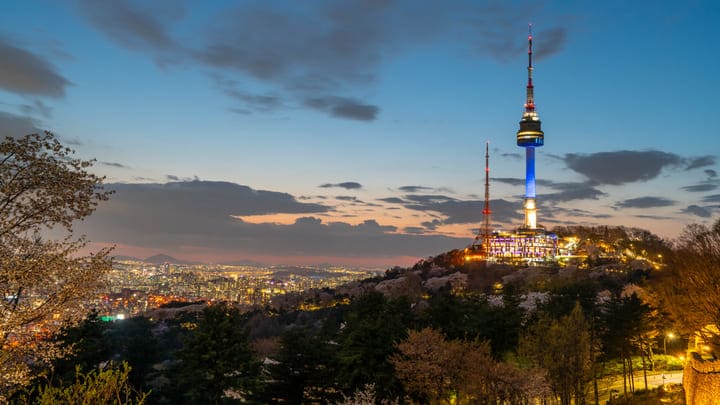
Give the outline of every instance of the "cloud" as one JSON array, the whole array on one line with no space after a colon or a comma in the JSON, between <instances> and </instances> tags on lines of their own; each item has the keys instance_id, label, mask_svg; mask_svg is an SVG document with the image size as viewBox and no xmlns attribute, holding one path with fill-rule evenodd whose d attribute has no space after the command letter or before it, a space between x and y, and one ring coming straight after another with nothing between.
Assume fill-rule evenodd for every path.
<instances>
[{"instance_id":1,"label":"cloud","mask_svg":"<svg viewBox=\"0 0 720 405\"><path fill-rule=\"evenodd\" d=\"M433 231L439 226L443 224L443 221L436 219L432 219L434 220L422 222L421 225L426 229L432 231Z\"/></svg>"},{"instance_id":2,"label":"cloud","mask_svg":"<svg viewBox=\"0 0 720 405\"><path fill-rule=\"evenodd\" d=\"M197 248L207 249L220 253L286 256L297 255L311 256L316 255L354 257L413 256L422 257L467 244L466 239L435 235L420 235L397 233L398 229L393 226L382 225L371 219L356 225L339 222L326 223L309 215L298 219L291 225L267 223L256 224L243 222L241 216L280 213L324 213L330 208L322 205L301 203L287 193L258 190L237 184L221 182L194 181L160 184L110 184L109 188L117 191L108 202L103 203L92 216L78 225L78 230L86 234L92 241L118 243L160 249Z\"/></svg>"},{"instance_id":3,"label":"cloud","mask_svg":"<svg viewBox=\"0 0 720 405\"><path fill-rule=\"evenodd\" d=\"M556 182L549 180L540 179L535 182L539 185L557 191L553 193L542 193L541 197L542 201L553 202L566 202L576 200L585 200L589 199L596 200L607 195L606 193L585 182ZM490 180L518 187L525 185L525 179L517 178L493 178Z\"/></svg>"},{"instance_id":4,"label":"cloud","mask_svg":"<svg viewBox=\"0 0 720 405\"><path fill-rule=\"evenodd\" d=\"M686 159L686 166L685 170L690 170L703 167L715 165L717 159L713 156L702 156L698 157Z\"/></svg>"},{"instance_id":5,"label":"cloud","mask_svg":"<svg viewBox=\"0 0 720 405\"><path fill-rule=\"evenodd\" d=\"M240 84L236 81L216 74L212 76L217 86L223 93L239 102L243 107L231 108L231 111L244 114L252 112L270 112L278 109L287 107L287 103L282 96L278 94L268 93L262 94L249 92L242 90Z\"/></svg>"},{"instance_id":6,"label":"cloud","mask_svg":"<svg viewBox=\"0 0 720 405\"><path fill-rule=\"evenodd\" d=\"M418 211L432 212L436 212L446 217L442 220L442 224L451 224L474 223L481 222L483 218L484 201L480 200L461 200L441 195L409 195L404 197L407 201L404 205L405 208ZM519 204L500 199L490 201L493 220L501 222L510 222L522 217L518 214Z\"/></svg>"},{"instance_id":7,"label":"cloud","mask_svg":"<svg viewBox=\"0 0 720 405\"><path fill-rule=\"evenodd\" d=\"M354 182L344 182L340 183L326 183L319 186L321 188L343 188L349 190L361 189L362 185L360 183Z\"/></svg>"},{"instance_id":8,"label":"cloud","mask_svg":"<svg viewBox=\"0 0 720 405\"><path fill-rule=\"evenodd\" d=\"M511 153L501 153L500 156L504 158L510 158L515 160L519 160L523 159L523 155L519 153L515 153L513 152Z\"/></svg>"},{"instance_id":9,"label":"cloud","mask_svg":"<svg viewBox=\"0 0 720 405\"><path fill-rule=\"evenodd\" d=\"M335 199L337 200L363 204L365 203L357 198L358 197L352 196L336 196Z\"/></svg>"},{"instance_id":10,"label":"cloud","mask_svg":"<svg viewBox=\"0 0 720 405\"><path fill-rule=\"evenodd\" d=\"M153 9L148 7L149 3L143 3L143 7L125 0L120 0L109 2L101 2L90 0L79 1L81 13L100 31L113 41L127 48L138 51L152 51L158 63L164 64L182 56L184 49L173 37L169 26L172 21L177 19L180 2L175 2L167 7L161 7L160 1Z\"/></svg>"},{"instance_id":11,"label":"cloud","mask_svg":"<svg viewBox=\"0 0 720 405\"><path fill-rule=\"evenodd\" d=\"M0 111L0 139L4 139L6 136L17 137L29 134L42 132L42 130L38 128L36 121L30 117L20 116Z\"/></svg>"},{"instance_id":12,"label":"cloud","mask_svg":"<svg viewBox=\"0 0 720 405\"><path fill-rule=\"evenodd\" d=\"M533 55L537 60L541 60L558 53L562 51L567 41L567 30L561 27L556 27L541 32L534 36L533 40L538 45L533 49L534 53Z\"/></svg>"},{"instance_id":13,"label":"cloud","mask_svg":"<svg viewBox=\"0 0 720 405\"><path fill-rule=\"evenodd\" d=\"M586 177L596 185L620 185L633 182L650 180L656 178L664 167L680 165L684 160L676 154L658 151L633 151L626 150L611 152L601 152L590 154L566 154L563 159L568 168Z\"/></svg>"},{"instance_id":14,"label":"cloud","mask_svg":"<svg viewBox=\"0 0 720 405\"><path fill-rule=\"evenodd\" d=\"M147 182L151 182L156 181L153 179L148 177L138 176L134 176L133 179L135 181Z\"/></svg>"},{"instance_id":15,"label":"cloud","mask_svg":"<svg viewBox=\"0 0 720 405\"><path fill-rule=\"evenodd\" d=\"M566 208L553 205L547 206L541 206L540 209L542 213L542 217L554 217L560 215L570 218L583 217L587 217L597 219L605 219L613 217L608 214L599 214L595 212L574 208Z\"/></svg>"},{"instance_id":16,"label":"cloud","mask_svg":"<svg viewBox=\"0 0 720 405\"><path fill-rule=\"evenodd\" d=\"M601 197L607 196L607 193L601 191L594 187L593 187L586 183L552 183L551 188L560 191L553 193L546 193L541 196L543 201L552 202L566 202L576 200L597 200Z\"/></svg>"},{"instance_id":17,"label":"cloud","mask_svg":"<svg viewBox=\"0 0 720 405\"><path fill-rule=\"evenodd\" d=\"M307 108L317 110L336 118L369 121L375 120L382 108L356 95L360 89L365 95L368 87L377 81L379 67L391 57L442 38L456 45L459 53L471 45L478 53L500 60L521 55L525 47L512 22L518 19L518 9L511 5L488 5L469 2L352 0L344 1L299 2L290 7L279 6L272 2L245 2L220 7L206 18L205 27L182 17L192 11L177 13L175 3L135 2L125 1L101 2L85 0L80 2L82 13L95 27L117 43L130 49L146 52L162 64L169 62L198 65L221 76L250 78L267 91L250 91L233 86L234 92L223 91L242 105L231 107L232 111L246 114L255 111L272 111L276 108ZM537 54L540 58L559 52L566 42L566 27L547 22L547 28L537 33ZM179 32L193 39L180 38ZM522 10L528 17L533 12Z\"/></svg>"},{"instance_id":18,"label":"cloud","mask_svg":"<svg viewBox=\"0 0 720 405\"><path fill-rule=\"evenodd\" d=\"M36 115L40 116L44 118L50 118L52 114L52 107L48 106L38 99L35 99L32 104L24 104L20 106L20 111L27 115Z\"/></svg>"},{"instance_id":19,"label":"cloud","mask_svg":"<svg viewBox=\"0 0 720 405\"><path fill-rule=\"evenodd\" d=\"M693 215L703 218L708 218L712 216L712 214L711 207L704 207L696 205L690 205L686 208L682 211L682 212Z\"/></svg>"},{"instance_id":20,"label":"cloud","mask_svg":"<svg viewBox=\"0 0 720 405\"><path fill-rule=\"evenodd\" d=\"M682 187L683 190L690 192L705 192L714 190L718 188L718 183L716 182L705 182L697 184L688 186L686 186Z\"/></svg>"},{"instance_id":21,"label":"cloud","mask_svg":"<svg viewBox=\"0 0 720 405\"><path fill-rule=\"evenodd\" d=\"M491 182L497 182L511 185L512 186L524 186L525 184L525 179L517 178L497 178L493 177L492 179L491 177Z\"/></svg>"},{"instance_id":22,"label":"cloud","mask_svg":"<svg viewBox=\"0 0 720 405\"><path fill-rule=\"evenodd\" d=\"M402 204L406 203L406 201L400 198L396 197L389 197L385 198L380 198L376 200L381 201L388 203L397 204Z\"/></svg>"},{"instance_id":23,"label":"cloud","mask_svg":"<svg viewBox=\"0 0 720 405\"><path fill-rule=\"evenodd\" d=\"M417 234L419 235L424 234L428 231L425 228L421 227L405 227L404 229L403 227L403 232L409 234Z\"/></svg>"},{"instance_id":24,"label":"cloud","mask_svg":"<svg viewBox=\"0 0 720 405\"><path fill-rule=\"evenodd\" d=\"M99 163L106 166L126 169L131 167L128 166L120 163L114 162L100 161Z\"/></svg>"},{"instance_id":25,"label":"cloud","mask_svg":"<svg viewBox=\"0 0 720 405\"><path fill-rule=\"evenodd\" d=\"M118 183L106 185L108 189L112 189L116 191L111 203L134 205L140 205L144 204L151 208L156 206L161 212L156 213L160 218L173 217L194 217L193 212L205 211L209 215L215 215L219 217L284 213L320 213L328 211L328 207L319 204L307 203L299 203L291 194L270 191L256 190L246 186L227 182L199 181L178 181L162 184L130 184Z\"/></svg>"},{"instance_id":26,"label":"cloud","mask_svg":"<svg viewBox=\"0 0 720 405\"><path fill-rule=\"evenodd\" d=\"M379 111L379 107L372 105L363 103L357 100L351 98L332 96L316 97L309 98L304 101L304 105L316 110L326 112L335 117L344 118L362 121L374 121Z\"/></svg>"},{"instance_id":27,"label":"cloud","mask_svg":"<svg viewBox=\"0 0 720 405\"><path fill-rule=\"evenodd\" d=\"M412 193L416 193L416 192L433 190L433 188L432 187L420 186L402 186L397 189L403 192Z\"/></svg>"},{"instance_id":28,"label":"cloud","mask_svg":"<svg viewBox=\"0 0 720 405\"><path fill-rule=\"evenodd\" d=\"M716 171L711 169L707 169L703 172L709 177L707 178L713 179L717 177L718 175Z\"/></svg>"},{"instance_id":29,"label":"cloud","mask_svg":"<svg viewBox=\"0 0 720 405\"><path fill-rule=\"evenodd\" d=\"M647 219L660 220L668 220L672 219L671 217L655 215L634 215L634 217L639 218Z\"/></svg>"},{"instance_id":30,"label":"cloud","mask_svg":"<svg viewBox=\"0 0 720 405\"><path fill-rule=\"evenodd\" d=\"M6 38L0 37L0 60L4 61L0 65L0 88L17 94L45 96L59 98L65 96L65 88L71 83L60 75L52 64L40 56L10 44Z\"/></svg>"},{"instance_id":31,"label":"cloud","mask_svg":"<svg viewBox=\"0 0 720 405\"><path fill-rule=\"evenodd\" d=\"M646 196L648 197L643 197L635 198L617 202L613 207L617 209L632 208L648 208L665 207L675 205L676 203L675 201L660 197Z\"/></svg>"},{"instance_id":32,"label":"cloud","mask_svg":"<svg viewBox=\"0 0 720 405\"><path fill-rule=\"evenodd\" d=\"M518 38L517 32L508 32L516 30L519 13L524 15L528 21L537 11L537 7L526 7L513 13L508 13L506 8L489 6L482 10L483 16L479 17L471 14L464 19L475 19L475 43L477 52L481 54L487 54L501 61L506 61L525 53L527 49L527 38ZM539 60L558 53L564 48L567 37L567 29L562 26L546 28L539 30L536 27L533 31L533 49L535 58Z\"/></svg>"},{"instance_id":33,"label":"cloud","mask_svg":"<svg viewBox=\"0 0 720 405\"><path fill-rule=\"evenodd\" d=\"M702 198L702 201L708 203L713 203L717 202L720 203L720 194L715 194L713 195L709 195Z\"/></svg>"}]
</instances>

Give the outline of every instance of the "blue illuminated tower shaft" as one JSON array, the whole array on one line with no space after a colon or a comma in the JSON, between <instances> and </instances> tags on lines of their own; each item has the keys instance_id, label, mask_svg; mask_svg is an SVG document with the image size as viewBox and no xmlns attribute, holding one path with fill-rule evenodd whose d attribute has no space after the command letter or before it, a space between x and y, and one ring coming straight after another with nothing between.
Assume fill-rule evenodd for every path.
<instances>
[{"instance_id":1,"label":"blue illuminated tower shaft","mask_svg":"<svg viewBox=\"0 0 720 405\"><path fill-rule=\"evenodd\" d=\"M525 217L524 228L531 229L537 228L537 218L535 180L535 148L543 146L544 142L544 134L541 128L541 122L535 109L534 96L534 88L532 78L532 33L528 34L528 82L526 88L526 96L525 111L520 122L520 128L517 133L517 145L526 149L526 185L524 202L523 206Z\"/></svg>"},{"instance_id":2,"label":"blue illuminated tower shaft","mask_svg":"<svg viewBox=\"0 0 720 405\"><path fill-rule=\"evenodd\" d=\"M525 194L525 198L536 198L535 185L535 147L525 147L526 151L526 175Z\"/></svg>"}]
</instances>

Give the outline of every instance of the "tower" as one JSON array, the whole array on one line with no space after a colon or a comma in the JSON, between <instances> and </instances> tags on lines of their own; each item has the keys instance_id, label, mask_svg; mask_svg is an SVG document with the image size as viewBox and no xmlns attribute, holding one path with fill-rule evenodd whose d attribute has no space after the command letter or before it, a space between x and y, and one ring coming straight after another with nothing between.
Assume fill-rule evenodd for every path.
<instances>
[{"instance_id":1,"label":"tower","mask_svg":"<svg viewBox=\"0 0 720 405\"><path fill-rule=\"evenodd\" d=\"M517 133L517 145L524 148L526 153L526 174L524 202L523 206L525 219L523 228L528 229L537 229L537 217L535 183L535 148L543 146L544 142L544 134L541 128L541 122L535 109L534 94L534 88L532 78L533 67L532 64L532 39L531 25L529 25L528 44L528 80L526 88L526 95L525 110L519 123L520 127Z\"/></svg>"},{"instance_id":2,"label":"tower","mask_svg":"<svg viewBox=\"0 0 720 405\"><path fill-rule=\"evenodd\" d=\"M490 217L491 213L490 206L489 181L489 142L486 142L485 179L485 197L483 213L484 215L483 241L482 243L483 249L483 253L486 258L490 256L490 240L491 236L490 231Z\"/></svg>"}]
</instances>

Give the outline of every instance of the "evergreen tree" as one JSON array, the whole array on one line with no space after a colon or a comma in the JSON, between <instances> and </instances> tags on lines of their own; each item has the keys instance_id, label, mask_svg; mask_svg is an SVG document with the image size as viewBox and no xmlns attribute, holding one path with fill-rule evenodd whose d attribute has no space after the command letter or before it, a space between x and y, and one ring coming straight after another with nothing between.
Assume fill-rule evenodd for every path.
<instances>
[{"instance_id":1,"label":"evergreen tree","mask_svg":"<svg viewBox=\"0 0 720 405\"><path fill-rule=\"evenodd\" d=\"M269 381L264 391L262 402L267 403L283 403L292 404L324 402L332 397L334 377L336 364L335 348L330 344L322 339L315 330L307 328L297 328L286 331L282 336L280 342L280 349L276 355L271 358L267 367Z\"/></svg>"},{"instance_id":2,"label":"evergreen tree","mask_svg":"<svg viewBox=\"0 0 720 405\"><path fill-rule=\"evenodd\" d=\"M248 332L244 326L245 319L238 309L224 304L215 304L204 309L196 326L181 350L177 353L178 361L169 375L172 388L171 402L194 404L201 403L212 404L245 402L257 389L259 378L259 363L253 356L248 339Z\"/></svg>"},{"instance_id":3,"label":"evergreen tree","mask_svg":"<svg viewBox=\"0 0 720 405\"><path fill-rule=\"evenodd\" d=\"M348 393L361 389L367 384L374 383L379 398L395 398L401 395L400 385L395 377L393 368L389 361L389 356L395 352L395 345L406 337L408 329L413 326L414 320L409 301L405 299L387 300L381 293L371 292L360 297L353 302L346 318L346 322L341 334L341 346L339 354L340 367L339 372L340 383L343 390Z\"/></svg>"}]
</instances>

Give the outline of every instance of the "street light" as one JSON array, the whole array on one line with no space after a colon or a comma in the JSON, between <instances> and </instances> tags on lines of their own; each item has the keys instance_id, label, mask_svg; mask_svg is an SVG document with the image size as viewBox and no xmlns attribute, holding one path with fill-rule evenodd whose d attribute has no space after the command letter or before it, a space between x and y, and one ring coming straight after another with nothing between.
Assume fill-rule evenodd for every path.
<instances>
[{"instance_id":1,"label":"street light","mask_svg":"<svg viewBox=\"0 0 720 405\"><path fill-rule=\"evenodd\" d=\"M664 355L667 355L666 344L668 339L672 340L673 338L674 340L675 336L672 332L668 332L665 336L664 338L663 345L664 351Z\"/></svg>"}]
</instances>

